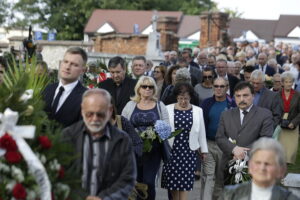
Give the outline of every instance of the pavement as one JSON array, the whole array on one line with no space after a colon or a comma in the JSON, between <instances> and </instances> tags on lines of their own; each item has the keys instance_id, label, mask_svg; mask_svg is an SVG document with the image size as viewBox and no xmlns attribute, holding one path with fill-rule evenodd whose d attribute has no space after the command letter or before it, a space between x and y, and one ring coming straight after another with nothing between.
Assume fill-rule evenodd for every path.
<instances>
[{"instance_id":1,"label":"pavement","mask_svg":"<svg viewBox=\"0 0 300 200\"><path fill-rule=\"evenodd\" d=\"M192 191L189 192L188 200L200 200L200 180L198 180L194 182L194 186ZM160 186L160 180L158 184L157 182L156 193L156 200L168 200L168 196L167 191L166 189L162 189Z\"/></svg>"}]
</instances>

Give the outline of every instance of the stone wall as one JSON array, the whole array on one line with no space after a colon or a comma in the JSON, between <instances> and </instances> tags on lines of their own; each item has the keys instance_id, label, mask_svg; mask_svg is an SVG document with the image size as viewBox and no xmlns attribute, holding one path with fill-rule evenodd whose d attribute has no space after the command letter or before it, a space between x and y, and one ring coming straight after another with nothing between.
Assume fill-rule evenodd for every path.
<instances>
[{"instance_id":1,"label":"stone wall","mask_svg":"<svg viewBox=\"0 0 300 200\"><path fill-rule=\"evenodd\" d=\"M43 48L42 53L43 57L43 60L47 63L49 68L54 69L58 69L60 61L62 60L65 52L69 47L72 47L76 46L81 47L87 51L87 52L91 52L92 50L93 44L92 42L72 41L51 41L41 40L36 42L37 44L41 44Z\"/></svg>"},{"instance_id":2,"label":"stone wall","mask_svg":"<svg viewBox=\"0 0 300 200\"><path fill-rule=\"evenodd\" d=\"M109 35L97 36L95 40L95 44L94 48L95 52L101 52L115 54L120 54L139 55L144 55L146 52L147 43L148 39L148 36L144 35L137 35L111 34Z\"/></svg>"}]
</instances>

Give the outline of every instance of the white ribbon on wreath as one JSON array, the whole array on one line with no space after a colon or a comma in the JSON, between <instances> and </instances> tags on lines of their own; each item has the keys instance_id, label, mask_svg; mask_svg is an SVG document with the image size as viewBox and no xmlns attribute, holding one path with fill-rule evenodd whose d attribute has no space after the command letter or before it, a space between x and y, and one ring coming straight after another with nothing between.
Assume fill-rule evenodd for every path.
<instances>
[{"instance_id":1,"label":"white ribbon on wreath","mask_svg":"<svg viewBox=\"0 0 300 200\"><path fill-rule=\"evenodd\" d=\"M0 113L0 138L6 133L10 134L16 142L18 149L22 155L28 166L30 170L33 174L37 182L40 187L41 196L41 200L51 200L51 184L49 180L48 176L44 167L40 161L26 142L25 139L33 139L35 131L35 126L30 125L24 126L16 126L19 116L18 112L15 112L8 108L7 108L4 113ZM3 156L5 154L5 150L0 149L0 156Z\"/></svg>"}]
</instances>

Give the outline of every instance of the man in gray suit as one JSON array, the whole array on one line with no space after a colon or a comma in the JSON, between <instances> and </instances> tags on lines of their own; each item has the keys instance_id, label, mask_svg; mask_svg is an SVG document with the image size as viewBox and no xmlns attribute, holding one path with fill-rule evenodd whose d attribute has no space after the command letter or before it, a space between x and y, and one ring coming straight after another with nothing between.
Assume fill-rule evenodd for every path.
<instances>
[{"instance_id":1,"label":"man in gray suit","mask_svg":"<svg viewBox=\"0 0 300 200\"><path fill-rule=\"evenodd\" d=\"M275 127L279 124L281 116L281 110L279 105L280 97L277 93L271 91L267 88L264 86L265 76L261 70L255 70L251 73L250 82L253 86L255 94L253 104L257 106L265 108L271 111L273 116L274 127Z\"/></svg>"},{"instance_id":2,"label":"man in gray suit","mask_svg":"<svg viewBox=\"0 0 300 200\"><path fill-rule=\"evenodd\" d=\"M251 144L261 137L272 137L273 131L273 124L272 115L270 111L264 108L258 107L253 104L254 95L254 91L253 87L250 83L246 82L239 82L236 86L234 90L234 96L238 107L225 111L222 113L219 125L216 136L216 141L223 153L220 170L220 179L224 181L224 168L228 161L234 159L244 159L246 153L250 148Z\"/></svg>"},{"instance_id":3,"label":"man in gray suit","mask_svg":"<svg viewBox=\"0 0 300 200\"><path fill-rule=\"evenodd\" d=\"M72 167L82 178L82 187L86 193L84 200L100 200L111 199L120 200L127 199L134 186L136 175L135 161L131 143L129 137L122 131L113 126L109 123L112 113L111 96L105 89L89 89L83 95L81 109L83 120L76 123L64 129L63 133L65 141L74 147L73 154L77 156Z\"/></svg>"}]
</instances>

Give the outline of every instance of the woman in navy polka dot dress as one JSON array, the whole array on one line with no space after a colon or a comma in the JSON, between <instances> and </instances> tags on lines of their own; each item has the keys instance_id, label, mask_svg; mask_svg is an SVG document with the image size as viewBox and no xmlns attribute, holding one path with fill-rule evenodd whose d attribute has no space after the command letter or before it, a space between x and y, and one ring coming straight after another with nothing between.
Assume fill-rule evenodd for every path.
<instances>
[{"instance_id":1,"label":"woman in navy polka dot dress","mask_svg":"<svg viewBox=\"0 0 300 200\"><path fill-rule=\"evenodd\" d=\"M175 130L181 129L183 131L175 137L171 143L173 142L171 158L168 163L165 164L163 168L162 179L162 187L171 191L173 200L183 200L188 199L188 191L193 190L194 178L194 173L196 169L196 156L198 156L197 150L201 149L202 156L203 155L208 152L207 147L205 129L204 125L202 109L189 103L194 94L194 89L189 83L182 83L175 86L174 93L177 98L177 103L169 105L167 107L172 128Z\"/></svg>"}]
</instances>

